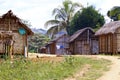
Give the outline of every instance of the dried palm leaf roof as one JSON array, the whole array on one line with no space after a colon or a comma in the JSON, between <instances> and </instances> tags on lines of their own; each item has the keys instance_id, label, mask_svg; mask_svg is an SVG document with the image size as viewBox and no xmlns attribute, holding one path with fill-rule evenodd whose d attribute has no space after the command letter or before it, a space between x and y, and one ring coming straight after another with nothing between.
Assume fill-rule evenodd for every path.
<instances>
[{"instance_id":1,"label":"dried palm leaf roof","mask_svg":"<svg viewBox=\"0 0 120 80\"><path fill-rule=\"evenodd\" d=\"M96 35L102 35L111 33L114 34L116 30L120 27L120 21L112 21L112 22L104 24L95 34Z\"/></svg>"},{"instance_id":2,"label":"dried palm leaf roof","mask_svg":"<svg viewBox=\"0 0 120 80\"><path fill-rule=\"evenodd\" d=\"M94 32L92 28L88 27L81 29L76 32L70 37L69 42L72 42L80 35L85 31L89 29L90 30L93 32Z\"/></svg>"},{"instance_id":3,"label":"dried palm leaf roof","mask_svg":"<svg viewBox=\"0 0 120 80\"><path fill-rule=\"evenodd\" d=\"M65 36L69 37L68 38L70 37L66 34L64 34L60 36L54 39L53 39L46 44L47 45L51 44L55 42L61 38Z\"/></svg>"},{"instance_id":4,"label":"dried palm leaf roof","mask_svg":"<svg viewBox=\"0 0 120 80\"><path fill-rule=\"evenodd\" d=\"M65 36L69 36L66 34L64 34L50 41L54 41L52 42L56 41Z\"/></svg>"},{"instance_id":5,"label":"dried palm leaf roof","mask_svg":"<svg viewBox=\"0 0 120 80\"><path fill-rule=\"evenodd\" d=\"M8 18L13 19L15 19L18 24L26 30L28 35L33 35L34 34L30 28L25 24L22 22L22 20L15 15L13 13L10 9L5 15L4 13L1 17L0 15L0 21L1 21Z\"/></svg>"}]
</instances>

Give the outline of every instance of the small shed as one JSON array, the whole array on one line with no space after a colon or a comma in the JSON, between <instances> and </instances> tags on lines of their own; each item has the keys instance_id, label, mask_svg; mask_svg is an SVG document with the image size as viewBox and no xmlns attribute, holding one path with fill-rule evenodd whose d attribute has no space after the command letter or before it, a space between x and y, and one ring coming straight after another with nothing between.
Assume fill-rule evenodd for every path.
<instances>
[{"instance_id":1,"label":"small shed","mask_svg":"<svg viewBox=\"0 0 120 80\"><path fill-rule=\"evenodd\" d=\"M112 54L120 53L120 21L114 21L107 23L102 26L95 34L96 35L99 37L99 53Z\"/></svg>"},{"instance_id":2,"label":"small shed","mask_svg":"<svg viewBox=\"0 0 120 80\"><path fill-rule=\"evenodd\" d=\"M65 50L69 47L68 43L69 37L67 34L65 34L61 35L61 36L50 41L46 46L46 51L47 49L46 53L49 54L56 54L60 55L67 54L67 50Z\"/></svg>"},{"instance_id":3,"label":"small shed","mask_svg":"<svg viewBox=\"0 0 120 80\"><path fill-rule=\"evenodd\" d=\"M42 48L38 49L38 53L46 53L46 47L40 47Z\"/></svg>"},{"instance_id":4,"label":"small shed","mask_svg":"<svg viewBox=\"0 0 120 80\"><path fill-rule=\"evenodd\" d=\"M98 54L98 38L93 34L95 34L93 30L91 29L93 28L87 27L82 29L81 29L76 32L71 36L69 40L69 44L70 50L72 54L79 54L83 55L94 54Z\"/></svg>"},{"instance_id":5,"label":"small shed","mask_svg":"<svg viewBox=\"0 0 120 80\"><path fill-rule=\"evenodd\" d=\"M30 28L25 25L20 18L19 19L16 15L15 16L11 10L9 11L5 14L3 14L0 18L0 54L2 54L11 55L9 56L16 54L21 54L26 56L28 55L27 48L27 43L28 45L27 41L27 37L30 35L33 35L33 33Z\"/></svg>"}]
</instances>

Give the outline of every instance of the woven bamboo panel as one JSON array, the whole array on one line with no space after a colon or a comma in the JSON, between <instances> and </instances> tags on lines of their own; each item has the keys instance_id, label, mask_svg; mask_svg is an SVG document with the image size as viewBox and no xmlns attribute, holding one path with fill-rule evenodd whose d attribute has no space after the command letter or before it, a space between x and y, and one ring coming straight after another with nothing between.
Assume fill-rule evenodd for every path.
<instances>
[{"instance_id":1,"label":"woven bamboo panel","mask_svg":"<svg viewBox=\"0 0 120 80\"><path fill-rule=\"evenodd\" d=\"M14 34L13 39L15 41L14 46L14 53L21 54L25 53L24 52L24 43L25 45L23 38L24 40L23 36L18 33L12 33Z\"/></svg>"}]
</instances>

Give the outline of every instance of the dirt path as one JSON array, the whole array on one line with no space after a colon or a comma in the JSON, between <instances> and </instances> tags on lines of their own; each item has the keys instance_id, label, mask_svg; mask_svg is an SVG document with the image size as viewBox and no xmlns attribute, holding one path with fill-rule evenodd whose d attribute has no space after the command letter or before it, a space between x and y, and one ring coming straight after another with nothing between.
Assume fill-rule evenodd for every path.
<instances>
[{"instance_id":1,"label":"dirt path","mask_svg":"<svg viewBox=\"0 0 120 80\"><path fill-rule=\"evenodd\" d=\"M119 57L111 56L96 56L99 58L103 58L109 60L113 61L112 62L112 63L111 67L109 71L104 73L104 75L98 79L96 80L120 80L120 58Z\"/></svg>"}]
</instances>

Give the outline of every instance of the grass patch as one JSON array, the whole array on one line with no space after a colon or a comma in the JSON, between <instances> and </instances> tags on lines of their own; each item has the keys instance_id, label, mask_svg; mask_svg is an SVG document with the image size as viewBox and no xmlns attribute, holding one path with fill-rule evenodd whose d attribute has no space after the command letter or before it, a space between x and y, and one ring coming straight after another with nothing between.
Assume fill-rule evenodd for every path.
<instances>
[{"instance_id":1,"label":"grass patch","mask_svg":"<svg viewBox=\"0 0 120 80\"><path fill-rule=\"evenodd\" d=\"M98 60L89 58L81 57L62 57L65 58L60 61L49 60L47 61L40 59L36 61L26 59L22 59L14 60L12 64L9 60L5 61L2 61L0 64L0 80L62 80L70 76L74 75L74 73L75 73L79 70L81 70L84 65L89 64L91 65L91 67L89 71L87 72L85 76L81 78L80 76L78 80L95 80L100 76L102 75L102 72L108 70L108 67L105 66L108 66L110 63L111 62L103 59Z\"/></svg>"}]
</instances>

